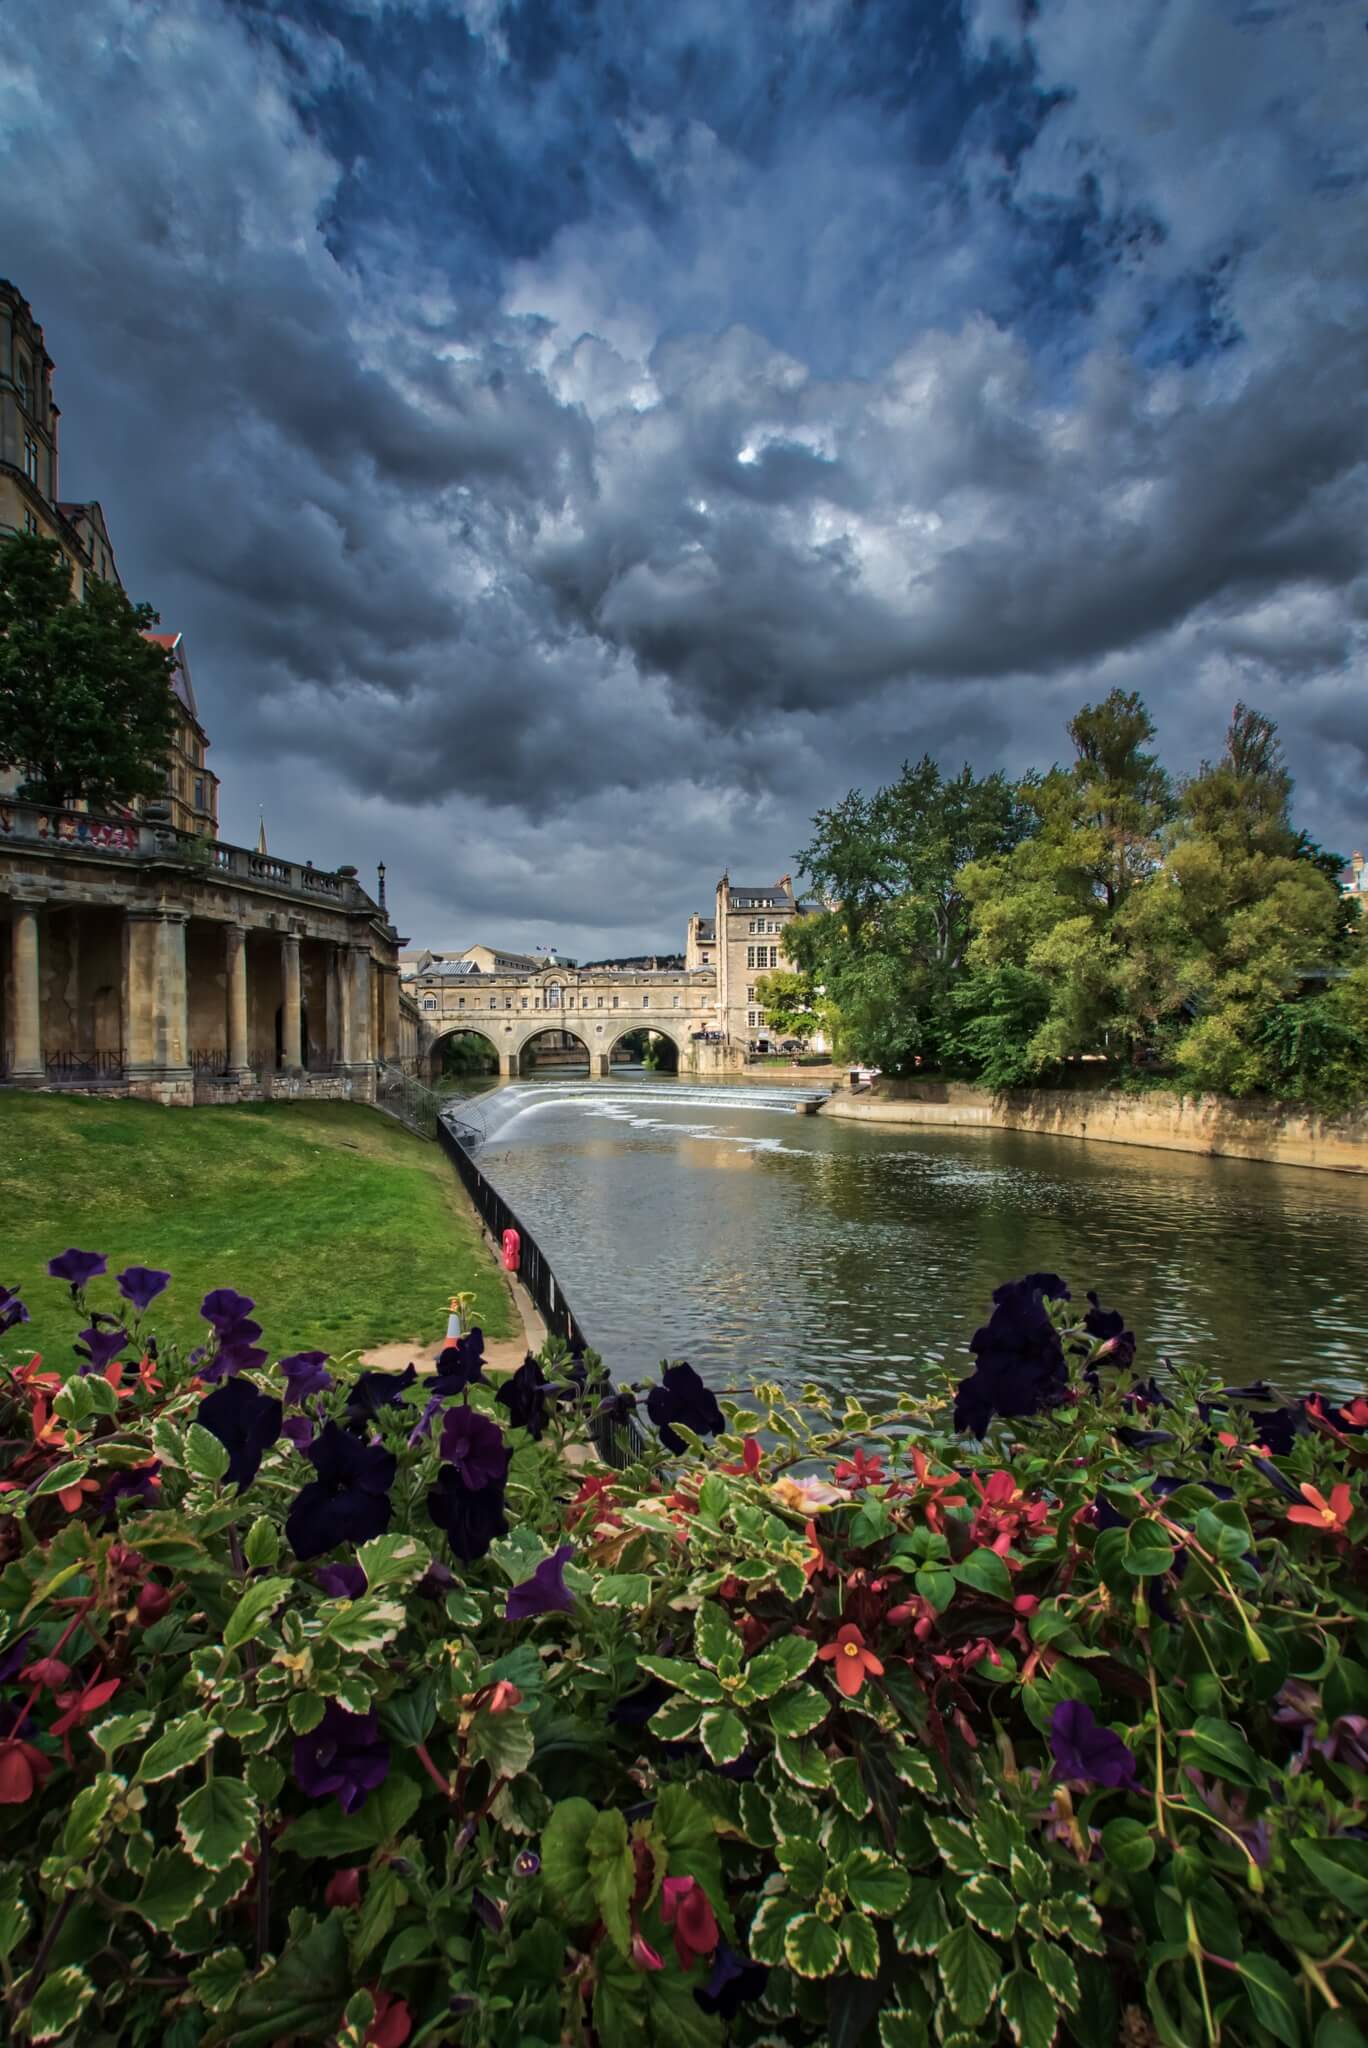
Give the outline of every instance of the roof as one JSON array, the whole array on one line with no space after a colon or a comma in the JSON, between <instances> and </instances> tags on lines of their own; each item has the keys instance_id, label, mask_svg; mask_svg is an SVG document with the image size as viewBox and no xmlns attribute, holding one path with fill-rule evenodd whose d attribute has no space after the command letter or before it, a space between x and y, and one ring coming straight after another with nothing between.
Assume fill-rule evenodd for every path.
<instances>
[{"instance_id":1,"label":"roof","mask_svg":"<svg viewBox=\"0 0 1368 2048\"><path fill-rule=\"evenodd\" d=\"M183 637L180 632L144 632L143 637L173 654L175 658L171 681L174 694L195 722L199 724L199 715L193 689Z\"/></svg>"},{"instance_id":2,"label":"roof","mask_svg":"<svg viewBox=\"0 0 1368 2048\"><path fill-rule=\"evenodd\" d=\"M753 885L746 885L728 882L727 899L730 907L791 907L794 901L791 885L784 883Z\"/></svg>"},{"instance_id":3,"label":"roof","mask_svg":"<svg viewBox=\"0 0 1368 2048\"><path fill-rule=\"evenodd\" d=\"M694 921L697 927L697 935L700 940L715 938L715 921L713 917L695 914Z\"/></svg>"}]
</instances>

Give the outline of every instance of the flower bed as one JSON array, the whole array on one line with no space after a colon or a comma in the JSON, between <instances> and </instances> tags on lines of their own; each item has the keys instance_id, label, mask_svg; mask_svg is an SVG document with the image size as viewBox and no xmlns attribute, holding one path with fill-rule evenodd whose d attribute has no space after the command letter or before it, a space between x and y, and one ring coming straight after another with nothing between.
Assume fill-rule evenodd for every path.
<instances>
[{"instance_id":1,"label":"flower bed","mask_svg":"<svg viewBox=\"0 0 1368 2048\"><path fill-rule=\"evenodd\" d=\"M223 1287L204 1299L205 1345L183 1362L149 1340L166 1275L138 1267L109 1280L98 1255L69 1251L50 1266L84 1326L70 1367L26 1356L21 1297L0 1290L0 1489L0 1953L7 2040L218 2048L314 2043L699 2048L718 2042L960 2048L1241 2044L1361 2048L1368 2001L1368 1620L1364 1560L1368 1401L1280 1403L1268 1388L1212 1389L1194 1373L1140 1379L1123 1322L1043 1273L1001 1289L953 1404L904 1400L883 1414L760 1385L745 1408L716 1399L683 1364L648 1391L612 1388L595 1359L552 1350L496 1388L483 1379L478 1331L444 1352L434 1373L368 1374L313 1351L274 1361L247 1297ZM650 1445L625 1472L585 1462L588 1418L625 1421L640 1394Z\"/></svg>"}]
</instances>

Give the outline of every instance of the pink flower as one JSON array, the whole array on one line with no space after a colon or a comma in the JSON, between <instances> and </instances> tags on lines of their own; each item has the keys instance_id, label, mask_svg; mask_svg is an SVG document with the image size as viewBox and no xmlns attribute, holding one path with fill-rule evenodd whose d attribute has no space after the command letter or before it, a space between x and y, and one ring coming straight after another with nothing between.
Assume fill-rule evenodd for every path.
<instances>
[{"instance_id":1,"label":"pink flower","mask_svg":"<svg viewBox=\"0 0 1368 2048\"><path fill-rule=\"evenodd\" d=\"M1328 1502L1316 1488L1304 1482L1299 1489L1308 1504L1288 1509L1287 1519L1292 1522L1303 1524L1319 1529L1327 1529L1339 1534L1347 1530L1353 1511L1351 1492L1347 1483L1341 1483L1333 1488Z\"/></svg>"},{"instance_id":2,"label":"pink flower","mask_svg":"<svg viewBox=\"0 0 1368 2048\"><path fill-rule=\"evenodd\" d=\"M659 1970L664 1968L663 1959L646 1941L640 1933L635 1933L632 1938L630 1956L632 1963L640 1970Z\"/></svg>"},{"instance_id":3,"label":"pink flower","mask_svg":"<svg viewBox=\"0 0 1368 2048\"><path fill-rule=\"evenodd\" d=\"M691 1875L664 1879L661 1912L665 1924L673 1928L675 1950L681 1969L688 1971L699 1957L710 1956L718 1945L719 1933L712 1907L703 1889Z\"/></svg>"},{"instance_id":4,"label":"pink flower","mask_svg":"<svg viewBox=\"0 0 1368 2048\"><path fill-rule=\"evenodd\" d=\"M821 1647L818 1652L819 1659L834 1663L837 1684L844 1696L852 1698L860 1691L867 1674L882 1675L885 1668L877 1656L865 1647L862 1631L855 1624L846 1624L839 1630L835 1639Z\"/></svg>"}]
</instances>

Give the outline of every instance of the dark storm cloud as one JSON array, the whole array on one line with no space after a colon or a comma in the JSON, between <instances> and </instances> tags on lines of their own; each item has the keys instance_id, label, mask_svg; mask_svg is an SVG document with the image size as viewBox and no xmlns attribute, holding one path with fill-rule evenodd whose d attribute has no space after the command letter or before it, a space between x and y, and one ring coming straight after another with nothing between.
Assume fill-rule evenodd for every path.
<instances>
[{"instance_id":1,"label":"dark storm cloud","mask_svg":"<svg viewBox=\"0 0 1368 2048\"><path fill-rule=\"evenodd\" d=\"M672 943L724 864L788 870L815 807L921 751L1015 769L1059 753L1068 713L1116 683L1146 693L1175 767L1213 750L1236 694L1279 716L1309 815L1330 839L1363 832L1368 503L1361 103L1368 42L1331 0L1236 12L1203 0L1040 0L870 1L684 0L647 18L632 0L94 0L81 10L41 9L0 56L0 265L31 297L57 359L68 494L102 496L128 585L186 631L225 789L225 830L249 836L259 803L319 860L386 858L419 935L449 941L494 922L509 941L574 943L587 951Z\"/></svg>"}]
</instances>

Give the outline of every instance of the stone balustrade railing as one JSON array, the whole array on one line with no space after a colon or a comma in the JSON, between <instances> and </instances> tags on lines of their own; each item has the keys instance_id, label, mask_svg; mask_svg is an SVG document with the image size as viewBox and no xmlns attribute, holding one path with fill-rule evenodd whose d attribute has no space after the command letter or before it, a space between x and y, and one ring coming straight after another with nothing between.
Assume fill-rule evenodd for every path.
<instances>
[{"instance_id":1,"label":"stone balustrade railing","mask_svg":"<svg viewBox=\"0 0 1368 2048\"><path fill-rule=\"evenodd\" d=\"M29 846L51 852L87 853L138 863L170 864L350 908L363 909L374 903L353 875L324 870L218 841L211 841L146 821L101 816L7 798L0 800L0 846Z\"/></svg>"}]
</instances>

